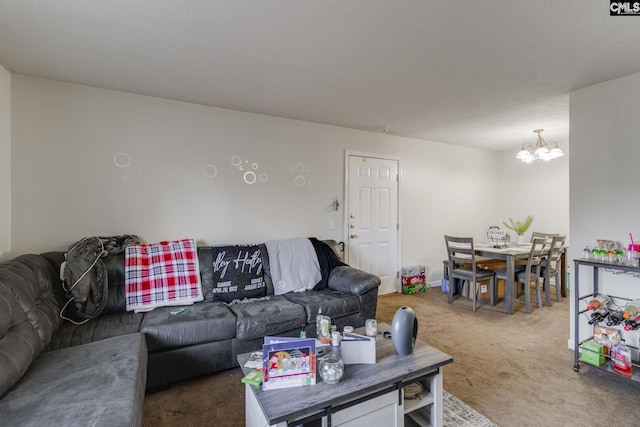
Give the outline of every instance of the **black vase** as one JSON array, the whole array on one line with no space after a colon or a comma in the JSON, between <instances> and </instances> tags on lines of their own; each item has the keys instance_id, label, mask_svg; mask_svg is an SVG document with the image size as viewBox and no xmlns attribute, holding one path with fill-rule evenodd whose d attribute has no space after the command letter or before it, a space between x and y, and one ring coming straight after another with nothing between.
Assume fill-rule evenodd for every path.
<instances>
[{"instance_id":1,"label":"black vase","mask_svg":"<svg viewBox=\"0 0 640 427\"><path fill-rule=\"evenodd\" d=\"M391 328L391 336L392 342L397 353L404 356L412 353L416 340L418 328L418 322L414 311L409 306L403 306L397 310L393 318Z\"/></svg>"}]
</instances>

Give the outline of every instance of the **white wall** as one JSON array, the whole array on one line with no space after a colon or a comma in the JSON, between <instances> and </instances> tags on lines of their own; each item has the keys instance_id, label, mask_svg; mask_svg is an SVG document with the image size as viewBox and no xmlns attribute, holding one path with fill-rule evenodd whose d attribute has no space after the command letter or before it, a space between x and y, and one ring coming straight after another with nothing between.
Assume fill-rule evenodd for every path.
<instances>
[{"instance_id":1,"label":"white wall","mask_svg":"<svg viewBox=\"0 0 640 427\"><path fill-rule=\"evenodd\" d=\"M629 242L629 233L633 233L635 239L640 239L640 73L618 79L588 87L571 93L570 98L571 153L570 168L571 195L570 199L572 244L571 259L581 257L583 248L588 245L594 246L597 239L607 239L616 241L625 248ZM627 295L640 299L640 279L627 275L616 276L605 272L601 279L610 285L606 290L613 295ZM581 269L580 276L583 289L591 286L591 271ZM581 327L581 339L585 339L589 327ZM637 338L632 344L638 346Z\"/></svg>"},{"instance_id":2,"label":"white wall","mask_svg":"<svg viewBox=\"0 0 640 427\"><path fill-rule=\"evenodd\" d=\"M343 210L331 211L334 198L344 199L344 150L398 157L401 165L401 225L402 265L427 264L434 280L439 280L445 254L443 233L473 236L484 240L487 227L520 212L503 208L520 187L513 182L505 189L503 159L500 153L240 112L14 75L12 79L13 166L13 195L12 248L15 254L60 249L84 236L136 233L149 242L189 236L209 244L260 242L264 240L302 236L343 239ZM245 172L256 172L257 181L250 186L242 180ZM518 206L531 213L535 200ZM519 175L521 180L537 179L534 173ZM304 186L295 185L298 174L304 178ZM231 162L242 159L242 171ZM328 230L329 220L335 221L335 230Z\"/></svg>"},{"instance_id":3,"label":"white wall","mask_svg":"<svg viewBox=\"0 0 640 427\"><path fill-rule=\"evenodd\" d=\"M501 153L499 176L502 188L499 194L500 213L504 216L498 218L496 225L505 228L501 221L508 221L509 216L516 220L522 220L528 215L534 215L534 220L530 229L525 235L528 241L532 231L546 232L566 235L568 239L567 244L570 244L569 209L569 141L557 141L565 153L564 157L547 162L542 161L526 164L514 158L519 148ZM533 133L530 138L532 143L536 142ZM550 131L547 139L554 139ZM486 194L496 194L491 191Z\"/></svg>"},{"instance_id":4,"label":"white wall","mask_svg":"<svg viewBox=\"0 0 640 427\"><path fill-rule=\"evenodd\" d=\"M11 250L11 74L0 65L0 260L8 258Z\"/></svg>"},{"instance_id":5,"label":"white wall","mask_svg":"<svg viewBox=\"0 0 640 427\"><path fill-rule=\"evenodd\" d=\"M483 189L494 188L499 185L499 174L496 165L498 154L494 152L436 143L405 139L401 147L402 160L401 195L403 265L421 264L431 268L431 281L439 281L442 277L442 260L446 258L444 234L467 236L485 240L487 227L495 223L499 213L499 205L487 199Z\"/></svg>"}]
</instances>

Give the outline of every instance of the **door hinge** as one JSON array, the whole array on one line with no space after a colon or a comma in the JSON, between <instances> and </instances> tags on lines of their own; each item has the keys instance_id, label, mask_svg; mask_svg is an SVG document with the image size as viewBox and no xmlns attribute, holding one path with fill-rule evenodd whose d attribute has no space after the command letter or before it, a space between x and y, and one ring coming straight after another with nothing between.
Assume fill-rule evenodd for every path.
<instances>
[{"instance_id":1,"label":"door hinge","mask_svg":"<svg viewBox=\"0 0 640 427\"><path fill-rule=\"evenodd\" d=\"M397 225L396 229L399 230L399 223L395 224Z\"/></svg>"},{"instance_id":2,"label":"door hinge","mask_svg":"<svg viewBox=\"0 0 640 427\"><path fill-rule=\"evenodd\" d=\"M397 271L397 275L396 278L399 279L400 277L400 273L401 272Z\"/></svg>"}]
</instances>

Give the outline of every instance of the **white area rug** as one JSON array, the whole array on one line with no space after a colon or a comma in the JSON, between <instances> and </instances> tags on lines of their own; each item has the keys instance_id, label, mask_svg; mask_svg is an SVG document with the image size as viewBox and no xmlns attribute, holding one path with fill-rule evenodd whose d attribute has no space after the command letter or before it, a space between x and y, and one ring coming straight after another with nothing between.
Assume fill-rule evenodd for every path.
<instances>
[{"instance_id":1,"label":"white area rug","mask_svg":"<svg viewBox=\"0 0 640 427\"><path fill-rule=\"evenodd\" d=\"M498 425L494 423L489 419L445 390L443 393L444 425L446 427L462 426L477 427L498 427Z\"/></svg>"}]
</instances>

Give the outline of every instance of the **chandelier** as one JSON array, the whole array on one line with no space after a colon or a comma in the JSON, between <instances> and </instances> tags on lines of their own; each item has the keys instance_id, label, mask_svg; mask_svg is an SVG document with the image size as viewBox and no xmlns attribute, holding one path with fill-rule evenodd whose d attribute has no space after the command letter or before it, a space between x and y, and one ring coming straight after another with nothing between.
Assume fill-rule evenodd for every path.
<instances>
[{"instance_id":1,"label":"chandelier","mask_svg":"<svg viewBox=\"0 0 640 427\"><path fill-rule=\"evenodd\" d=\"M537 141L534 147L531 143L524 143L521 149L515 157L526 163L530 163L536 160L542 160L547 161L564 156L564 152L559 147L556 141L550 141L548 144L540 135L545 129L536 129L532 131L537 134ZM549 148L549 143L553 145L553 147Z\"/></svg>"}]
</instances>

